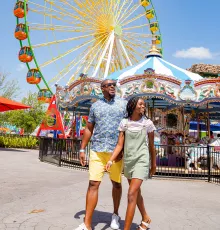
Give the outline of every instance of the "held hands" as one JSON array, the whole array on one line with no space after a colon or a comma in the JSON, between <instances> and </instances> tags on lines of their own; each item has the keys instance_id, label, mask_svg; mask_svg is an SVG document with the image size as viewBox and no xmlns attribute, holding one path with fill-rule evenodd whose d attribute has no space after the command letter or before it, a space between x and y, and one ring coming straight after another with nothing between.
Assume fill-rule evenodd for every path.
<instances>
[{"instance_id":1,"label":"held hands","mask_svg":"<svg viewBox=\"0 0 220 230\"><path fill-rule=\"evenodd\" d=\"M108 171L109 171L113 163L112 161L108 161L105 167L107 172Z\"/></svg>"}]
</instances>

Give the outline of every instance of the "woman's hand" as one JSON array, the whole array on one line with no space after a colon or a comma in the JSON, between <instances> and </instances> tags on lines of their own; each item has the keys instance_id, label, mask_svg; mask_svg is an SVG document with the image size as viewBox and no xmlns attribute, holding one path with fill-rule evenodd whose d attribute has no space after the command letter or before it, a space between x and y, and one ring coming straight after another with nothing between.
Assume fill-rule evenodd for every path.
<instances>
[{"instance_id":1,"label":"woman's hand","mask_svg":"<svg viewBox=\"0 0 220 230\"><path fill-rule=\"evenodd\" d=\"M105 167L107 172L108 171L109 171L113 163L112 161L108 161Z\"/></svg>"}]
</instances>

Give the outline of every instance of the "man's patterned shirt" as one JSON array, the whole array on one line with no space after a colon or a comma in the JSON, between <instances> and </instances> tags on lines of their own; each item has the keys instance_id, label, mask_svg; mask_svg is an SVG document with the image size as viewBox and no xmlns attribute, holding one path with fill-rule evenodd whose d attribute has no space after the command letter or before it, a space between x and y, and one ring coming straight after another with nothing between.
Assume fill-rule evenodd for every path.
<instances>
[{"instance_id":1,"label":"man's patterned shirt","mask_svg":"<svg viewBox=\"0 0 220 230\"><path fill-rule=\"evenodd\" d=\"M113 151L116 146L118 139L119 133L118 128L121 121L124 117L126 112L126 106L127 102L120 98L116 97L109 101L108 101L104 98L101 99L94 103L91 107L88 122L95 124L92 139L91 149L96 152L113 152Z\"/></svg>"}]
</instances>

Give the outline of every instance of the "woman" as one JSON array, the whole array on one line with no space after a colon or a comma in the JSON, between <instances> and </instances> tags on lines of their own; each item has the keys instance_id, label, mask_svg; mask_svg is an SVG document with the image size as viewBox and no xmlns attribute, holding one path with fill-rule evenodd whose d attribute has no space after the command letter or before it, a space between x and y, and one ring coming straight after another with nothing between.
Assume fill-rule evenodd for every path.
<instances>
[{"instance_id":1,"label":"woman","mask_svg":"<svg viewBox=\"0 0 220 230\"><path fill-rule=\"evenodd\" d=\"M149 151L151 155L151 167L150 174L153 175L156 170L156 155L154 149L154 133L155 127L150 119L147 118L146 113L146 107L145 103L143 99L138 97L133 97L128 101L127 108L127 117L121 121L119 128L120 133L117 145L109 161L106 166L106 170L108 171L116 158L124 147L124 174L127 179L129 184L128 197L128 202L126 214L124 230L130 230L135 211L136 205L137 205L142 216L142 221L139 227L140 230L147 229L151 221L151 220L146 211L140 189L142 182L149 177Z\"/></svg>"}]
</instances>

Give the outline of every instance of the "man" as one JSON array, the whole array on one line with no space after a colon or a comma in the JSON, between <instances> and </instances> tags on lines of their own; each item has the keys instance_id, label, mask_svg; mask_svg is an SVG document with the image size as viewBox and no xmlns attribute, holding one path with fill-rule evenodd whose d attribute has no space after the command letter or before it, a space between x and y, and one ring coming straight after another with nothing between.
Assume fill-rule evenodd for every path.
<instances>
[{"instance_id":1,"label":"man","mask_svg":"<svg viewBox=\"0 0 220 230\"><path fill-rule=\"evenodd\" d=\"M92 136L92 143L90 149L89 176L89 184L86 199L86 212L84 222L75 230L90 230L91 226L93 213L97 204L98 198L98 190L105 171L105 167L110 158L113 151L117 143L119 133L118 128L120 122L124 117L126 109L126 104L125 100L115 97L116 92L115 88L117 84L112 80L104 80L101 84L101 89L104 96L103 98L99 100L91 106L87 127L85 129L80 151L80 161L83 166L85 165L85 149ZM110 227L113 229L118 229L120 228L118 211L120 203L122 191L121 184L122 160L118 159L112 166L109 174L113 185L112 194L114 210Z\"/></svg>"}]
</instances>

